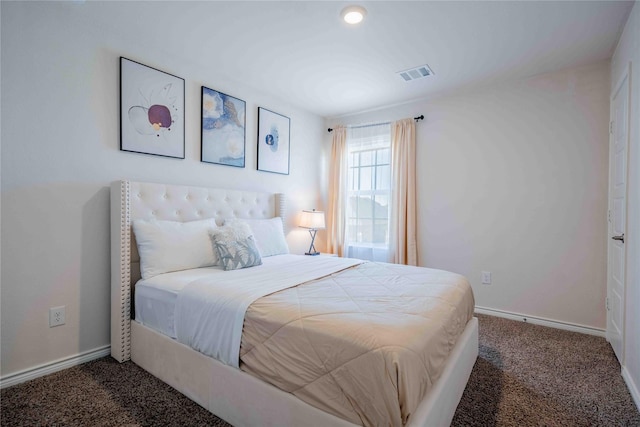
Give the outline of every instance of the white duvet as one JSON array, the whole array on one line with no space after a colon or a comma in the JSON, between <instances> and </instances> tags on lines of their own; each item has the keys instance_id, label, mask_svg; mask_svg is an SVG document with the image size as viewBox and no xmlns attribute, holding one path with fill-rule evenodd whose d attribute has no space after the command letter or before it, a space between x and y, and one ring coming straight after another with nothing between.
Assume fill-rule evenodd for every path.
<instances>
[{"instance_id":1,"label":"white duvet","mask_svg":"<svg viewBox=\"0 0 640 427\"><path fill-rule=\"evenodd\" d=\"M283 255L266 258L263 265L245 269L230 271L195 280L186 285L178 295L175 310L175 333L178 341L233 367L239 368L239 354L245 313L250 304L262 297L306 282L327 276L363 262L355 259L331 257L311 257L291 255Z\"/></svg>"}]
</instances>

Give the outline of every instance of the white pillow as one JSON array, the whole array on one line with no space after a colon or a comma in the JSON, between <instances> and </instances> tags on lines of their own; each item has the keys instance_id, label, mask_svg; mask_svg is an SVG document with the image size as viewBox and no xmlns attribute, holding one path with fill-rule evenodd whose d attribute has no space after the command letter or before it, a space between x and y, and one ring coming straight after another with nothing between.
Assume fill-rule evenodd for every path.
<instances>
[{"instance_id":1,"label":"white pillow","mask_svg":"<svg viewBox=\"0 0 640 427\"><path fill-rule=\"evenodd\" d=\"M261 257L267 257L282 254L289 254L289 249L284 234L282 218L278 217L267 219L234 219L225 221L225 224L237 221L245 222L251 229L257 246L260 253Z\"/></svg>"},{"instance_id":2,"label":"white pillow","mask_svg":"<svg viewBox=\"0 0 640 427\"><path fill-rule=\"evenodd\" d=\"M209 231L216 228L215 218L210 219L187 222L156 220L133 220L133 228L140 257L140 266L142 278L147 279L162 273L216 265L220 262L214 249Z\"/></svg>"}]
</instances>

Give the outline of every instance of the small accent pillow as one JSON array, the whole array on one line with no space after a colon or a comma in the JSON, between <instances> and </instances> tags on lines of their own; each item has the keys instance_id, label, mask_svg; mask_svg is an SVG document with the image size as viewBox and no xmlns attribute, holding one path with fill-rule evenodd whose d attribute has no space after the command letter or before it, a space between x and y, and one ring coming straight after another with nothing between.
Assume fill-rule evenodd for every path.
<instances>
[{"instance_id":1,"label":"small accent pillow","mask_svg":"<svg viewBox=\"0 0 640 427\"><path fill-rule=\"evenodd\" d=\"M209 231L216 228L215 218L186 222L159 220L134 220L132 224L140 257L140 271L143 279L148 279L162 273L211 266L219 264L219 259L212 246Z\"/></svg>"},{"instance_id":2,"label":"small accent pillow","mask_svg":"<svg viewBox=\"0 0 640 427\"><path fill-rule=\"evenodd\" d=\"M261 265L262 263L261 257L250 228L246 223L238 222L209 231L213 241L213 245L217 251L221 263L225 271L246 268Z\"/></svg>"},{"instance_id":3,"label":"small accent pillow","mask_svg":"<svg viewBox=\"0 0 640 427\"><path fill-rule=\"evenodd\" d=\"M284 234L282 218L278 217L267 219L236 219L226 220L224 224L234 224L237 222L243 222L249 225L255 239L256 245L260 253L261 257L267 257L282 254L289 254L289 249Z\"/></svg>"}]
</instances>

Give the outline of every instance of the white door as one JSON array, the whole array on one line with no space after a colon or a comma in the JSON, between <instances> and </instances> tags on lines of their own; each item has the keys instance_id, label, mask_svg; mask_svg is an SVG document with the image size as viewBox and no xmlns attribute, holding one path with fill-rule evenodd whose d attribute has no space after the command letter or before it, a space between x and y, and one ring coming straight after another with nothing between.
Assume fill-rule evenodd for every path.
<instances>
[{"instance_id":1,"label":"white door","mask_svg":"<svg viewBox=\"0 0 640 427\"><path fill-rule=\"evenodd\" d=\"M609 196L608 270L607 291L607 339L611 344L619 361L623 364L624 346L625 276L625 244L626 214L627 160L629 133L629 71L628 67L616 86L611 99Z\"/></svg>"}]
</instances>

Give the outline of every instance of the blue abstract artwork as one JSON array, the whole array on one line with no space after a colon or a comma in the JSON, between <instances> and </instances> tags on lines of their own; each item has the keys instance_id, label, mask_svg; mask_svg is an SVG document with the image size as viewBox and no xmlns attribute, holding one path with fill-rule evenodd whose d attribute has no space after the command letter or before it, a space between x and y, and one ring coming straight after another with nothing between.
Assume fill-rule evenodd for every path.
<instances>
[{"instance_id":1,"label":"blue abstract artwork","mask_svg":"<svg viewBox=\"0 0 640 427\"><path fill-rule=\"evenodd\" d=\"M258 128L258 170L288 175L289 174L290 150L290 118L261 107L259 107L258 112L259 121Z\"/></svg>"},{"instance_id":2,"label":"blue abstract artwork","mask_svg":"<svg viewBox=\"0 0 640 427\"><path fill-rule=\"evenodd\" d=\"M202 91L202 121L201 144L201 161L205 162L245 168L245 145L246 105L245 101L203 86Z\"/></svg>"}]
</instances>

